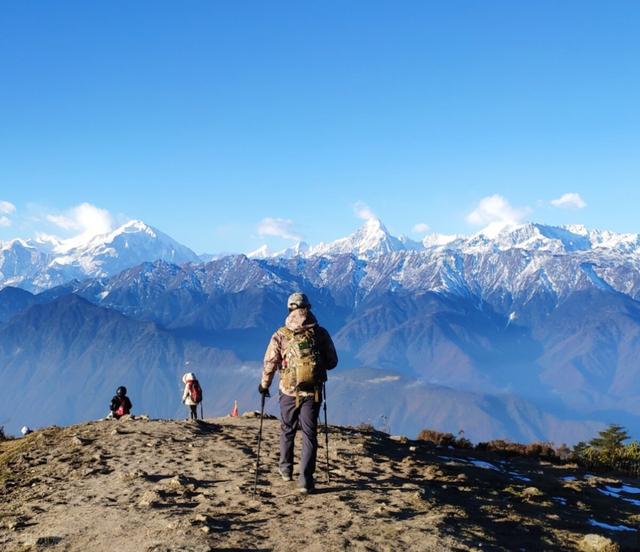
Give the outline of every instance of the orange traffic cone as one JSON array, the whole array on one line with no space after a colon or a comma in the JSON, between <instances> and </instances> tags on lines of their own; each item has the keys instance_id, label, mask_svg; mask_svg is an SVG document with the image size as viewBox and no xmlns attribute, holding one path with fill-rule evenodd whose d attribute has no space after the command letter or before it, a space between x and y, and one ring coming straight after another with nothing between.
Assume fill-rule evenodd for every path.
<instances>
[{"instance_id":1,"label":"orange traffic cone","mask_svg":"<svg viewBox=\"0 0 640 552\"><path fill-rule=\"evenodd\" d=\"M231 415L233 417L237 417L238 415L238 407L237 400L234 400L234 404L233 409Z\"/></svg>"}]
</instances>

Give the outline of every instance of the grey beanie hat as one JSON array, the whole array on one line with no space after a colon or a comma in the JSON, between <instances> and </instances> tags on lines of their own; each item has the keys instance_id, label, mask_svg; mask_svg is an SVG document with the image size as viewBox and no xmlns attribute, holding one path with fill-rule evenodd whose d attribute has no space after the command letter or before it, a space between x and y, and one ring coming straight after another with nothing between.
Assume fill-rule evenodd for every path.
<instances>
[{"instance_id":1,"label":"grey beanie hat","mask_svg":"<svg viewBox=\"0 0 640 552\"><path fill-rule=\"evenodd\" d=\"M300 292L297 292L290 295L288 299L287 304L289 310L294 310L300 308L310 308L311 306L306 295Z\"/></svg>"}]
</instances>

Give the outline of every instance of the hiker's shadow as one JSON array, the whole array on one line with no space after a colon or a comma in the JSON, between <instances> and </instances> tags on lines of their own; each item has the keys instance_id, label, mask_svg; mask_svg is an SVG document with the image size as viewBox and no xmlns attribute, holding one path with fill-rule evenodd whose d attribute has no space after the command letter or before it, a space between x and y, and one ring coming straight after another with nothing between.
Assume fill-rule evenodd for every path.
<instances>
[{"instance_id":1,"label":"hiker's shadow","mask_svg":"<svg viewBox=\"0 0 640 552\"><path fill-rule=\"evenodd\" d=\"M208 435L214 433L221 433L221 425L213 423L202 420L197 420L195 425L193 429L194 435Z\"/></svg>"},{"instance_id":2,"label":"hiker's shadow","mask_svg":"<svg viewBox=\"0 0 640 552\"><path fill-rule=\"evenodd\" d=\"M315 495L321 495L328 494L345 492L350 491L359 491L366 490L366 486L358 484L352 484L354 485L349 485L329 486L316 489L313 493Z\"/></svg>"}]
</instances>

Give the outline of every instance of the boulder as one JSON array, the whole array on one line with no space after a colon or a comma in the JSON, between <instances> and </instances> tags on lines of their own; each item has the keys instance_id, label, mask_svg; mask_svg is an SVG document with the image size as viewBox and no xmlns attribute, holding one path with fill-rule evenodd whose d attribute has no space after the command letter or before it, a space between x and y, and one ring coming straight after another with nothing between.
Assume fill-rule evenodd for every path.
<instances>
[{"instance_id":1,"label":"boulder","mask_svg":"<svg viewBox=\"0 0 640 552\"><path fill-rule=\"evenodd\" d=\"M149 490L151 491L147 491L143 494L137 504L142 507L157 507L161 501L161 495L157 491L153 491Z\"/></svg>"},{"instance_id":2,"label":"boulder","mask_svg":"<svg viewBox=\"0 0 640 552\"><path fill-rule=\"evenodd\" d=\"M577 550L581 552L618 552L620 549L619 545L610 539L597 534L586 534L578 543Z\"/></svg>"},{"instance_id":3,"label":"boulder","mask_svg":"<svg viewBox=\"0 0 640 552\"><path fill-rule=\"evenodd\" d=\"M243 418L260 418L260 412L258 411L246 411L248 412L244 412L241 416ZM277 419L277 417L273 415L267 414L266 413L263 415L263 419Z\"/></svg>"},{"instance_id":4,"label":"boulder","mask_svg":"<svg viewBox=\"0 0 640 552\"><path fill-rule=\"evenodd\" d=\"M189 478L181 474L179 474L171 478L163 479L162 484L166 489L170 489L182 493L192 492L195 490L196 486L193 481Z\"/></svg>"},{"instance_id":5,"label":"boulder","mask_svg":"<svg viewBox=\"0 0 640 552\"><path fill-rule=\"evenodd\" d=\"M537 488L535 487L527 487L522 491L521 496L526 499L532 499L538 497L543 496L544 493Z\"/></svg>"}]
</instances>

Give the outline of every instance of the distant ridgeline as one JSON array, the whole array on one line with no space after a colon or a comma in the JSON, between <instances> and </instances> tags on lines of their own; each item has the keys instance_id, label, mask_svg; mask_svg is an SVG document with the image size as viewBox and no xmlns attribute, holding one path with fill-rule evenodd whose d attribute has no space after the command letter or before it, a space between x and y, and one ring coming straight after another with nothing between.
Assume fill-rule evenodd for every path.
<instances>
[{"instance_id":1,"label":"distant ridgeline","mask_svg":"<svg viewBox=\"0 0 640 552\"><path fill-rule=\"evenodd\" d=\"M529 224L468 237L427 236L422 243L391 236L378 220L370 220L351 237L316 246L302 245L271 255L264 249L251 256L233 255L202 262L194 252L157 230L135 220L86 244L47 244L17 240L0 246L0 421L14 434L20 426L62 424L103 416L117 385L127 385L135 411L158 417L184 416L180 400L180 379L187 361L203 385L205 416L226 414L237 399L241 409L255 408L260 362L271 333L283 323L287 294L302 289L310 297L316 316L333 335L341 361L328 383L329 417L336 423L366 423L414 436L425 426L483 441L500 438L527 443L538 440L572 444L589 439L610 422L621 423L634 435L640 434L640 281L638 236Z\"/></svg>"}]
</instances>

